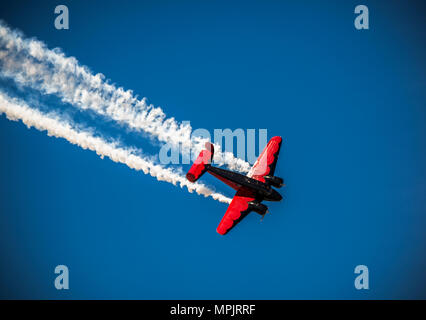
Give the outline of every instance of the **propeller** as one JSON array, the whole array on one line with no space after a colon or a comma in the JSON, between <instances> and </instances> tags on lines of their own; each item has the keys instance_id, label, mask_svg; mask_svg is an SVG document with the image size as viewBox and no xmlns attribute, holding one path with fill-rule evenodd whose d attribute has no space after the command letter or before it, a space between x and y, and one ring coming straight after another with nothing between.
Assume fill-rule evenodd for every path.
<instances>
[{"instance_id":1,"label":"propeller","mask_svg":"<svg viewBox=\"0 0 426 320\"><path fill-rule=\"evenodd\" d=\"M269 210L270 209L266 210L266 212L262 215L261 220L262 222L264 218L264 216L268 213L270 213Z\"/></svg>"}]
</instances>

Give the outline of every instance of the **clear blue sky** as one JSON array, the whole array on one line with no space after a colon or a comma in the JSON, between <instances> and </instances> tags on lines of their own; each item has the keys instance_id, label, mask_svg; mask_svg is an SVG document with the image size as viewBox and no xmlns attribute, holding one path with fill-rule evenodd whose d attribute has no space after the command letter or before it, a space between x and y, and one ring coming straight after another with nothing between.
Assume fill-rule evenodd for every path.
<instances>
[{"instance_id":1,"label":"clear blue sky","mask_svg":"<svg viewBox=\"0 0 426 320\"><path fill-rule=\"evenodd\" d=\"M226 237L219 236L215 231L227 205L181 190L72 145L0 116L0 298L81 299L91 298L190 299L328 299L426 298L426 242L425 231L426 126L426 67L425 6L419 1L362 1L370 8L370 31L357 31L354 27L354 8L360 1L245 1L241 2L189 1L65 1L70 11L70 31L59 31L53 28L55 1L0 3L0 17L10 25L47 43L50 48L59 47L95 72L101 72L118 85L134 91L179 120L190 120L193 128L267 128L269 137L280 135L284 140L276 172L286 180L285 202L270 204L271 214L261 223L258 215L252 213ZM58 291L53 287L55 265L66 264L70 270L70 291ZM370 291L357 291L354 287L354 267L360 264L368 265L370 272ZM220 191L232 196L232 191L225 185L215 184ZM148 140L139 138L140 146L150 145Z\"/></svg>"}]
</instances>

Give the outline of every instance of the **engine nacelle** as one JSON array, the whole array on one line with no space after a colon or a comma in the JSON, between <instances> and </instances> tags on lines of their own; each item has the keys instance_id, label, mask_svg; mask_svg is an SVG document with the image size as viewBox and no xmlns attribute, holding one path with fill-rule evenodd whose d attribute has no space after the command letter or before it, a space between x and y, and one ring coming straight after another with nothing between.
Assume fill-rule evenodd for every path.
<instances>
[{"instance_id":1,"label":"engine nacelle","mask_svg":"<svg viewBox=\"0 0 426 320\"><path fill-rule=\"evenodd\" d=\"M214 153L214 149L212 144L207 142L205 146L206 146L207 150L202 150L197 158L186 175L187 179L191 182L194 182L198 180L208 169L211 163Z\"/></svg>"},{"instance_id":2,"label":"engine nacelle","mask_svg":"<svg viewBox=\"0 0 426 320\"><path fill-rule=\"evenodd\" d=\"M265 205L258 202L252 201L250 202L249 203L249 209L261 215L265 215L268 210L268 207Z\"/></svg>"},{"instance_id":3,"label":"engine nacelle","mask_svg":"<svg viewBox=\"0 0 426 320\"><path fill-rule=\"evenodd\" d=\"M277 188L281 188L283 186L284 182L285 181L281 178L274 176L265 176L264 178L266 183L267 183Z\"/></svg>"}]
</instances>

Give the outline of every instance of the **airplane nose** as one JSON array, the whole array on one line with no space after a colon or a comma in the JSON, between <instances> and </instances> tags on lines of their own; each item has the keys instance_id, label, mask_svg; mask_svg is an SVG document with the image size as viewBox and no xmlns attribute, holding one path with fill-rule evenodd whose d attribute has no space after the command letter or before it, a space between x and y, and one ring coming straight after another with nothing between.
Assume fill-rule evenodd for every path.
<instances>
[{"instance_id":1,"label":"airplane nose","mask_svg":"<svg viewBox=\"0 0 426 320\"><path fill-rule=\"evenodd\" d=\"M272 189L271 196L271 200L269 201L281 201L282 199L282 198L281 194L276 191L277 190Z\"/></svg>"}]
</instances>

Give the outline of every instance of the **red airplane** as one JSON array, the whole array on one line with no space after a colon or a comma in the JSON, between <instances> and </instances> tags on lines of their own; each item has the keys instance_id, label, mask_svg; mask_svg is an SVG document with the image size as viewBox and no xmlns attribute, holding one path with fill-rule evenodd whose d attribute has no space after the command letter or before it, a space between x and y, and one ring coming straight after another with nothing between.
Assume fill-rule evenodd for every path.
<instances>
[{"instance_id":1,"label":"red airplane","mask_svg":"<svg viewBox=\"0 0 426 320\"><path fill-rule=\"evenodd\" d=\"M283 186L284 180L273 175L275 170L276 165L282 141L282 137L272 137L251 169L247 176L234 172L212 166L211 163L214 153L214 148L212 144L208 142L205 144L206 150L202 150L198 157L186 175L187 179L191 182L195 182L206 172L208 172L228 185L237 191L217 229L218 234L224 235L252 211L254 211L263 216L268 212L268 207L260 202L265 201L282 201L282 196L275 190L271 186L278 188Z\"/></svg>"}]
</instances>

